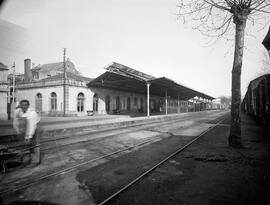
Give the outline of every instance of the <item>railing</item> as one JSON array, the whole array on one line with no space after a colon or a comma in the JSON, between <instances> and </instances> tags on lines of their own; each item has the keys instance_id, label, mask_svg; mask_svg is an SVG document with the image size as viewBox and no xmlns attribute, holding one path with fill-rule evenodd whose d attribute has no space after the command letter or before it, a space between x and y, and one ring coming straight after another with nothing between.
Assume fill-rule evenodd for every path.
<instances>
[{"instance_id":1,"label":"railing","mask_svg":"<svg viewBox=\"0 0 270 205\"><path fill-rule=\"evenodd\" d=\"M24 82L17 85L17 88L21 88L38 87L49 86L62 85L64 84L63 80L58 80L44 81L40 80L42 81L34 82L36 81L30 82ZM86 86L86 83L81 81L72 80L68 79L67 81L66 79L66 84L69 85L82 86Z\"/></svg>"}]
</instances>

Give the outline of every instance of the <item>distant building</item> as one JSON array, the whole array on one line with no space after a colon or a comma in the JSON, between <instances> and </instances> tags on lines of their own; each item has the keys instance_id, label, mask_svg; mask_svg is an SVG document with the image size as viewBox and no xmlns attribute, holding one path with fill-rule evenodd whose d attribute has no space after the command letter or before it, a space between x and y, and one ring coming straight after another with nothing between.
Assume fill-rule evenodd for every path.
<instances>
[{"instance_id":1,"label":"distant building","mask_svg":"<svg viewBox=\"0 0 270 205\"><path fill-rule=\"evenodd\" d=\"M217 98L213 100L212 103L212 109L229 109L230 107L230 105L226 103L223 103L221 99L219 98Z\"/></svg>"},{"instance_id":2,"label":"distant building","mask_svg":"<svg viewBox=\"0 0 270 205\"><path fill-rule=\"evenodd\" d=\"M0 100L0 119L7 119L8 117L7 109L8 97L8 70L7 66L0 62Z\"/></svg>"},{"instance_id":3,"label":"distant building","mask_svg":"<svg viewBox=\"0 0 270 205\"><path fill-rule=\"evenodd\" d=\"M40 65L36 66L30 70L27 69L25 68L24 80L27 81L31 80L32 81L38 81L42 79L49 78L49 77L58 75L63 73L63 62L59 62L55 63L52 63ZM71 73L77 76L81 76L81 74L76 70L75 65L69 60L71 59L67 59L66 64L66 71L67 73ZM31 66L31 62L29 59L30 64L27 66Z\"/></svg>"}]
</instances>

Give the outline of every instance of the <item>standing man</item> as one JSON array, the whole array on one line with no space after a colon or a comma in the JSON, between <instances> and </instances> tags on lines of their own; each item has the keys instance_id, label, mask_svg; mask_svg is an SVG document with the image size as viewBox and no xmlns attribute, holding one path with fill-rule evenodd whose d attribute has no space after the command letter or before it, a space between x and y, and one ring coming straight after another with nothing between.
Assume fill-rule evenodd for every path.
<instances>
[{"instance_id":1,"label":"standing man","mask_svg":"<svg viewBox=\"0 0 270 205\"><path fill-rule=\"evenodd\" d=\"M40 153L40 138L39 134L37 130L37 124L40 120L40 118L36 112L31 108L30 109L30 104L28 100L23 100L21 101L20 102L19 107L16 109L14 119L14 127L16 130L19 136L23 137L25 142L30 148L31 155L31 159L32 163L39 164L40 164L41 160Z\"/></svg>"}]
</instances>

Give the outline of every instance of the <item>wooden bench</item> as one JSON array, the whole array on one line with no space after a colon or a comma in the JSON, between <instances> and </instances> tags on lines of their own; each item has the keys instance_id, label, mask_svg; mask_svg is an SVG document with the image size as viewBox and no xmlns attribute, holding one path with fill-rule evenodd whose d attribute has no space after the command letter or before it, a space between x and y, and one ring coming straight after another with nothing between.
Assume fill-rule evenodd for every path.
<instances>
[{"instance_id":1,"label":"wooden bench","mask_svg":"<svg viewBox=\"0 0 270 205\"><path fill-rule=\"evenodd\" d=\"M87 115L89 116L93 116L94 112L93 110L87 110Z\"/></svg>"}]
</instances>

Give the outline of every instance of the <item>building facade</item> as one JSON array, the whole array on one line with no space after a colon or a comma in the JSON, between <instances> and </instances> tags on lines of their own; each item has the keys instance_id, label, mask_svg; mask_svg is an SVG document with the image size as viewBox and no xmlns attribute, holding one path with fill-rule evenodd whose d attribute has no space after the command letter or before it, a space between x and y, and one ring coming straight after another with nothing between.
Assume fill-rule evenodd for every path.
<instances>
[{"instance_id":1,"label":"building facade","mask_svg":"<svg viewBox=\"0 0 270 205\"><path fill-rule=\"evenodd\" d=\"M63 79L62 75L58 76L54 76L52 79L51 77L43 80L30 83L22 83L17 86L17 97L18 101L25 99L29 100L32 107L39 113L43 115L54 116L60 116L63 114L64 106L64 96ZM70 76L66 80L66 93L65 97L66 101L66 114L69 116L87 115L87 110L91 110L91 100L92 98L90 90L86 87L86 82L76 79Z\"/></svg>"}]
</instances>

